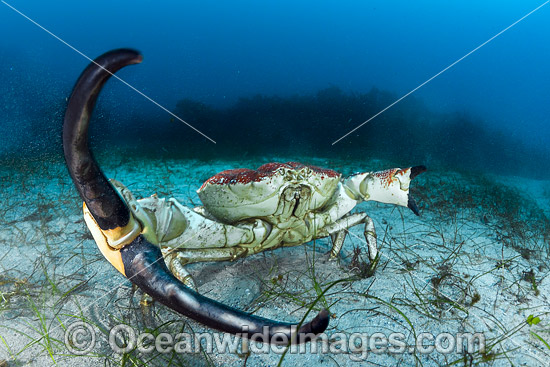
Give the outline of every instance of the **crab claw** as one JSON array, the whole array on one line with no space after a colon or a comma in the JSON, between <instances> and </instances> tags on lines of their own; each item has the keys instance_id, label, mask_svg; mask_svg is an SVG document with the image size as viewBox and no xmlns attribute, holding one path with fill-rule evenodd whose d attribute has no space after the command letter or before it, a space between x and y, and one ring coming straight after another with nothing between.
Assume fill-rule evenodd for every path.
<instances>
[{"instance_id":1,"label":"crab claw","mask_svg":"<svg viewBox=\"0 0 550 367\"><path fill-rule=\"evenodd\" d=\"M406 177L407 173L407 169L408 171L408 178L409 182L415 178L415 177L424 172L427 170L426 166L422 165L418 165L420 166L414 166L404 170L401 170L402 172L405 171L404 174ZM407 207L412 210L415 215L420 216L420 212L416 202L409 193L407 203Z\"/></svg>"},{"instance_id":2,"label":"crab claw","mask_svg":"<svg viewBox=\"0 0 550 367\"><path fill-rule=\"evenodd\" d=\"M327 328L330 314L324 309L310 322L299 325L275 321L249 314L230 307L199 294L179 281L167 268L159 248L147 240L141 232L141 226L138 220L134 219L127 205L103 174L88 148L88 130L89 120L98 95L105 82L118 70L125 66L142 62L142 57L136 50L120 49L106 53L98 58L85 69L76 83L69 100L63 127L63 144L66 163L73 182L84 202L84 212L86 221L100 250L110 263L133 283L164 305L209 327L267 343L283 345L302 343L312 340Z\"/></svg>"},{"instance_id":3,"label":"crab claw","mask_svg":"<svg viewBox=\"0 0 550 367\"><path fill-rule=\"evenodd\" d=\"M409 194L409 188L411 180L427 170L425 166L421 165L402 169L398 168L388 169L383 171L359 173L351 176L346 179L344 184L349 194L356 200L371 200L389 204L394 204L410 208L416 215L420 215L418 207L415 201Z\"/></svg>"}]
</instances>

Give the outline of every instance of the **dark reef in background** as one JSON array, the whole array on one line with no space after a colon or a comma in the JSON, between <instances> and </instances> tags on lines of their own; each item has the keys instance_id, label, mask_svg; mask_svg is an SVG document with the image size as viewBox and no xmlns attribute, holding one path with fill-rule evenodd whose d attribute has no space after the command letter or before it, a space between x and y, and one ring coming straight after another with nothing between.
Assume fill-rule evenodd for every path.
<instances>
[{"instance_id":1,"label":"dark reef in background","mask_svg":"<svg viewBox=\"0 0 550 367\"><path fill-rule=\"evenodd\" d=\"M182 123L146 102L141 110L129 111L122 105L115 106L99 101L91 133L99 151L117 150L119 154L177 158L216 159L235 159L262 156L274 157L311 156L357 160L375 158L392 161L403 166L422 164L460 169L543 178L550 178L550 156L548 152L538 151L511 135L488 129L485 124L463 113L433 113L414 97L404 100L335 145L333 142L393 102L397 96L375 88L365 94L345 93L336 86L318 91L315 95L283 97L258 95L250 98L241 98L233 107L218 109L197 101L186 99L180 101L173 112L217 142L212 143ZM60 131L61 121L56 121L65 103L50 104L51 112L43 114L40 122L33 121L34 137L42 154L47 156L60 154L60 142L53 131ZM26 146L16 156L24 155ZM4 160L11 156L4 154Z\"/></svg>"},{"instance_id":2,"label":"dark reef in background","mask_svg":"<svg viewBox=\"0 0 550 367\"><path fill-rule=\"evenodd\" d=\"M240 99L234 106L224 109L218 109L197 101L186 99L180 101L173 112L217 142L213 144L180 122L160 115L156 116L141 115L132 117L132 141L138 141L140 153L206 159L226 157L236 159L254 156L311 156L357 160L375 158L393 161L404 166L422 163L471 171L485 171L502 174L520 175L539 178L550 177L550 154L532 148L513 136L487 128L484 123L460 112L444 114L431 112L420 100L410 97L368 123L333 146L333 142L396 100L396 95L375 88L364 94L347 94L335 86L318 91L315 95L283 97L258 95Z\"/></svg>"}]
</instances>

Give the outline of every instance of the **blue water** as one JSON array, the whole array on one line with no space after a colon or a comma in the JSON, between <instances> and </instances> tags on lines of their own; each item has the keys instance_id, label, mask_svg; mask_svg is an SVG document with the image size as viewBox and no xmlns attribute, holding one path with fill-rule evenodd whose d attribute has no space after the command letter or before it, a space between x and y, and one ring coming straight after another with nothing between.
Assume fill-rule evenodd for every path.
<instances>
[{"instance_id":1,"label":"blue water","mask_svg":"<svg viewBox=\"0 0 550 367\"><path fill-rule=\"evenodd\" d=\"M128 143L149 132L147 126L160 126L161 133L153 139L161 139L173 129L192 142L194 154L227 155L235 140L245 152L276 155L278 145L290 151L303 145L313 153L323 151L325 155L359 155L361 145L377 147L369 138L375 133L365 125L333 147L332 143L394 101L428 80L545 2L541 1L350 1L346 2L328 1L226 2L216 1L156 3L141 1L50 2L8 0L9 4L87 56L93 58L112 48L133 47L144 54L143 64L120 71L120 77L205 133L218 143L218 148L211 148L211 143L121 83L111 82L100 99L98 139L136 128ZM449 140L449 156L456 149L456 160L441 159L452 165L462 154L485 155L487 166L498 167L500 153L531 162L544 159L550 135L550 28L550 5L545 5L419 89L406 99L367 124L381 131L376 140L393 139L396 119L406 120L414 131L417 121L428 120L440 125L457 115L486 130L493 151L478 150L485 140L476 141L464 151L468 137L452 146L453 135L445 135L446 127L437 130L441 140ZM28 152L32 155L48 149L56 152L65 99L88 60L6 5L0 2L0 133L13 138L0 144L0 153ZM300 121L300 106L290 127L287 116L265 117L271 111L264 109L257 121L239 129L238 123L243 114L227 114L243 98L250 98L258 94L285 99L280 108L288 110L295 96L315 96L326 88L338 89L338 93L348 96L368 94L374 88L390 95L375 105L372 99L363 100L368 108L348 114L338 99L324 101L340 111L331 117L330 129L312 124L319 114ZM176 106L183 98L199 102L218 112L219 121L214 117L204 119ZM416 141L418 159L436 159L446 147ZM421 132L434 135L421 123L416 135L399 132L406 145ZM301 101L306 109L315 109L318 104ZM509 141L499 147L500 131ZM372 147L368 155L385 154ZM521 159L513 150L521 146ZM253 148L260 143L270 149Z\"/></svg>"},{"instance_id":2,"label":"blue water","mask_svg":"<svg viewBox=\"0 0 550 367\"><path fill-rule=\"evenodd\" d=\"M343 172L426 165L429 171L413 181L411 192L423 213L418 219L411 211L366 202L353 211L366 210L375 222L381 258L374 277L342 283L329 291L333 281L367 266L362 264L363 228L358 226L348 235L339 262L326 262L323 254L332 243L327 238L312 242L308 250L285 248L233 263L190 269L205 295L248 311L259 311L285 321L299 320L315 298L332 309L330 332L406 331L408 344L414 346L413 333L486 332L489 353L440 355L376 353L369 354L371 365L472 365L547 365L550 223L548 213L550 197L550 0L486 1L463 0L235 1L76 1L0 0L0 185L2 193L0 210L0 363L45 365L70 360L59 336L76 317L107 330L120 320L138 329L170 331L179 328L181 317L156 304L152 320L137 310L138 297L100 255L82 221L81 202L63 165L61 130L67 101L77 77L92 59L112 49L130 46L144 55L142 64L126 67L116 74L151 100L117 80L110 80L100 94L90 129L91 146L105 172L127 185L138 197L153 194L175 198L190 206L200 203L195 191L211 175L226 168L249 167L284 158L322 165ZM94 366L138 361L156 366L194 360L196 354L154 354L112 355L106 342L92 351ZM351 353L332 353L287 360L287 364L351 365ZM238 355L201 353L198 365L207 360L213 365L247 365ZM279 355L251 355L248 365L275 365ZM200 159L177 165L178 158ZM535 315L541 323L529 325ZM511 177L484 176L480 172Z\"/></svg>"}]
</instances>

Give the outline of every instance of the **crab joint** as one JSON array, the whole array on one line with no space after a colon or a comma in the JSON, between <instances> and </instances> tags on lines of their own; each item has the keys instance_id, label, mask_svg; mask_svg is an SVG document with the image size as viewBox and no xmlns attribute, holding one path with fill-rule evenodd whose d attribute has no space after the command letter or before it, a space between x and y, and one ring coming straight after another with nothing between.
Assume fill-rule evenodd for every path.
<instances>
[{"instance_id":1,"label":"crab joint","mask_svg":"<svg viewBox=\"0 0 550 367\"><path fill-rule=\"evenodd\" d=\"M84 202L83 204L84 219L96 243L102 254L118 271L124 275L126 275L119 250L134 241L134 239L140 235L141 231L141 227L137 221L131 216L127 225L123 227L119 227L108 230L102 230Z\"/></svg>"}]
</instances>

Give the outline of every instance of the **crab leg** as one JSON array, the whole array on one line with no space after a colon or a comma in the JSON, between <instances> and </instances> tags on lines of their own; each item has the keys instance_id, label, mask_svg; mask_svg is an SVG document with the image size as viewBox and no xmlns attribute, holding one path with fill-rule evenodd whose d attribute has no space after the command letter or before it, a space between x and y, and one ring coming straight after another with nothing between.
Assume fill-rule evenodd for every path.
<instances>
[{"instance_id":1,"label":"crab leg","mask_svg":"<svg viewBox=\"0 0 550 367\"><path fill-rule=\"evenodd\" d=\"M368 250L369 258L371 261L375 261L378 253L377 244L377 239L373 220L365 213L354 213L343 218L330 225L325 228L326 232L332 236L333 246L331 250L331 258L336 258L341 250L345 239L347 230L352 227L365 222L364 234Z\"/></svg>"},{"instance_id":2,"label":"crab leg","mask_svg":"<svg viewBox=\"0 0 550 367\"><path fill-rule=\"evenodd\" d=\"M126 49L118 49L107 53L99 57L84 70L77 82L70 97L64 122L63 133L63 144L66 162L71 178L84 202L85 219L100 250L113 266L134 284L163 304L184 315L215 329L249 338L261 336L261 341L268 343L283 344L306 342L311 340L328 327L329 315L327 310L322 311L311 321L300 326L266 319L237 310L199 294L183 284L168 270L159 247L151 243L141 231L141 225L132 215L127 205L103 175L88 146L88 128L90 116L101 88L113 73L125 66L142 62L142 57L137 51Z\"/></svg>"},{"instance_id":3,"label":"crab leg","mask_svg":"<svg viewBox=\"0 0 550 367\"><path fill-rule=\"evenodd\" d=\"M155 195L140 200L136 200L133 194L121 183L115 180L110 181L124 199L130 209L132 214L142 225L142 232L147 234L148 240L162 248L184 248L204 251L205 248L216 249L246 244L252 247L263 240L267 235L270 229L258 221L254 223L248 223L237 226L233 226L214 221L180 204L177 200L161 198Z\"/></svg>"},{"instance_id":4,"label":"crab leg","mask_svg":"<svg viewBox=\"0 0 550 367\"><path fill-rule=\"evenodd\" d=\"M232 261L245 256L248 254L248 249L241 247L227 247L229 248L209 249L208 251L199 249L177 249L177 251L163 251L164 260L173 274L182 282L196 291L197 289L195 282L191 274L186 270L184 266L191 263L199 262L222 261Z\"/></svg>"},{"instance_id":5,"label":"crab leg","mask_svg":"<svg viewBox=\"0 0 550 367\"><path fill-rule=\"evenodd\" d=\"M179 248L175 251L166 255L171 261L178 260L183 265L199 262L222 261L233 261L249 254L248 249L243 247L226 247L228 248L210 249L207 252L203 249L189 249Z\"/></svg>"}]
</instances>

